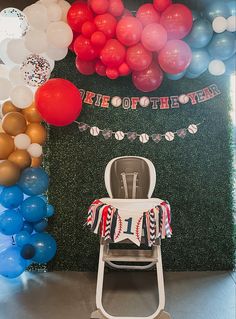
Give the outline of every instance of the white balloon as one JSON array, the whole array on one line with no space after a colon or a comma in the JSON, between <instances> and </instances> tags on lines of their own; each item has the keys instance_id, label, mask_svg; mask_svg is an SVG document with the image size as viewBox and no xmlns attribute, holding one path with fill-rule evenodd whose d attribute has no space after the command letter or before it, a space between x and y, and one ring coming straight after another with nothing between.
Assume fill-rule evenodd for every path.
<instances>
[{"instance_id":1,"label":"white balloon","mask_svg":"<svg viewBox=\"0 0 236 319\"><path fill-rule=\"evenodd\" d=\"M62 16L62 8L56 3L52 3L47 6L47 12L49 20L49 21L53 22L60 21L60 20Z\"/></svg>"},{"instance_id":2,"label":"white balloon","mask_svg":"<svg viewBox=\"0 0 236 319\"><path fill-rule=\"evenodd\" d=\"M40 53L44 53L47 49L48 45L46 33L44 31L36 30L31 30L26 34L25 41L25 45L27 49L33 53L40 54Z\"/></svg>"},{"instance_id":3,"label":"white balloon","mask_svg":"<svg viewBox=\"0 0 236 319\"><path fill-rule=\"evenodd\" d=\"M213 21L212 25L213 29L216 33L221 33L225 31L227 27L227 20L223 17L216 17Z\"/></svg>"},{"instance_id":4,"label":"white balloon","mask_svg":"<svg viewBox=\"0 0 236 319\"><path fill-rule=\"evenodd\" d=\"M17 107L23 109L28 107L32 104L33 100L33 94L31 90L27 87L22 85L19 85L12 89L10 96L13 104Z\"/></svg>"},{"instance_id":5,"label":"white balloon","mask_svg":"<svg viewBox=\"0 0 236 319\"><path fill-rule=\"evenodd\" d=\"M45 30L47 27L49 22L48 18L47 11L46 7L40 3L36 3L34 4L29 6L24 9L23 11L25 14L29 22L30 26L36 29L43 30Z\"/></svg>"},{"instance_id":6,"label":"white balloon","mask_svg":"<svg viewBox=\"0 0 236 319\"><path fill-rule=\"evenodd\" d=\"M2 64L0 64L0 76L1 78L5 78L9 79L9 69L6 65Z\"/></svg>"},{"instance_id":7,"label":"white balloon","mask_svg":"<svg viewBox=\"0 0 236 319\"><path fill-rule=\"evenodd\" d=\"M12 39L8 38L0 42L0 58L5 65L10 68L10 67L15 66L15 63L9 59L7 52L7 48L8 44L11 40Z\"/></svg>"},{"instance_id":8,"label":"white balloon","mask_svg":"<svg viewBox=\"0 0 236 319\"><path fill-rule=\"evenodd\" d=\"M40 0L40 4L41 3L46 6L47 6L53 3L57 3L59 1L57 0Z\"/></svg>"},{"instance_id":9,"label":"white balloon","mask_svg":"<svg viewBox=\"0 0 236 319\"><path fill-rule=\"evenodd\" d=\"M227 31L232 32L236 32L236 16L230 16L227 20Z\"/></svg>"},{"instance_id":10,"label":"white balloon","mask_svg":"<svg viewBox=\"0 0 236 319\"><path fill-rule=\"evenodd\" d=\"M23 76L20 70L20 66L18 65L14 66L10 71L9 74L9 78L12 84L15 85L24 85L25 83L23 77Z\"/></svg>"},{"instance_id":11,"label":"white balloon","mask_svg":"<svg viewBox=\"0 0 236 319\"><path fill-rule=\"evenodd\" d=\"M226 70L226 68L224 62L220 60L212 60L209 64L208 69L211 74L215 76L219 76L224 74Z\"/></svg>"},{"instance_id":12,"label":"white balloon","mask_svg":"<svg viewBox=\"0 0 236 319\"><path fill-rule=\"evenodd\" d=\"M7 43L7 53L9 57L13 62L17 64L21 64L26 58L30 53L30 51L26 49L24 40L22 39L13 39Z\"/></svg>"},{"instance_id":13,"label":"white balloon","mask_svg":"<svg viewBox=\"0 0 236 319\"><path fill-rule=\"evenodd\" d=\"M57 61L61 60L65 58L68 52L68 48L64 47L66 48L58 48L51 46L49 46L47 51L46 53L48 57L56 61Z\"/></svg>"},{"instance_id":14,"label":"white balloon","mask_svg":"<svg viewBox=\"0 0 236 319\"><path fill-rule=\"evenodd\" d=\"M54 46L55 47L59 48L63 48L68 47L71 43L73 39L73 33L71 29L65 22L61 21L59 22L54 22L49 25L47 29L47 32L48 42Z\"/></svg>"},{"instance_id":15,"label":"white balloon","mask_svg":"<svg viewBox=\"0 0 236 319\"><path fill-rule=\"evenodd\" d=\"M11 83L8 79L4 78L0 78L0 100L7 100L5 99L9 98L12 88L12 84Z\"/></svg>"},{"instance_id":16,"label":"white balloon","mask_svg":"<svg viewBox=\"0 0 236 319\"><path fill-rule=\"evenodd\" d=\"M71 6L70 3L64 0L59 0L59 2L58 3L62 10L62 16L61 20L67 23L67 14Z\"/></svg>"},{"instance_id":17,"label":"white balloon","mask_svg":"<svg viewBox=\"0 0 236 319\"><path fill-rule=\"evenodd\" d=\"M36 143L32 143L27 149L28 153L33 157L37 157L36 158L41 156L43 152L42 147L40 144Z\"/></svg>"},{"instance_id":18,"label":"white balloon","mask_svg":"<svg viewBox=\"0 0 236 319\"><path fill-rule=\"evenodd\" d=\"M31 141L30 137L26 134L20 134L16 135L14 139L14 143L16 148L24 150L28 148L30 146L31 142Z\"/></svg>"}]
</instances>

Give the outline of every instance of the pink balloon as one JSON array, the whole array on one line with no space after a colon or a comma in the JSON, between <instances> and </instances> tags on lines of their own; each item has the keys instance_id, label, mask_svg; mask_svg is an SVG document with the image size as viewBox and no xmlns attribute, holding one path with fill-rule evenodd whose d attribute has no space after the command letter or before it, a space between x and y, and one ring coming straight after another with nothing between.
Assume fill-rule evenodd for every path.
<instances>
[{"instance_id":1,"label":"pink balloon","mask_svg":"<svg viewBox=\"0 0 236 319\"><path fill-rule=\"evenodd\" d=\"M167 31L168 35L168 39L181 39L188 35L188 34L191 30L193 21L192 13L190 9L184 5L180 4L174 4L170 6L163 12L160 22L162 24Z\"/></svg>"},{"instance_id":2,"label":"pink balloon","mask_svg":"<svg viewBox=\"0 0 236 319\"><path fill-rule=\"evenodd\" d=\"M124 62L126 53L126 49L118 40L114 39L109 39L111 40L108 40L101 52L100 54L100 58L102 62L102 63L111 68L116 68L118 67Z\"/></svg>"},{"instance_id":3,"label":"pink balloon","mask_svg":"<svg viewBox=\"0 0 236 319\"><path fill-rule=\"evenodd\" d=\"M91 8L94 12L94 13L99 14L103 14L107 12L109 7L109 1L107 0L89 0L89 4Z\"/></svg>"},{"instance_id":4,"label":"pink balloon","mask_svg":"<svg viewBox=\"0 0 236 319\"><path fill-rule=\"evenodd\" d=\"M126 61L131 70L138 71L142 71L144 70L151 64L152 60L152 54L150 51L146 50L144 46L140 43L137 44L127 49Z\"/></svg>"},{"instance_id":5,"label":"pink balloon","mask_svg":"<svg viewBox=\"0 0 236 319\"><path fill-rule=\"evenodd\" d=\"M168 8L166 7L168 7L172 4L172 0L154 0L153 3L153 4L155 8L158 12L162 12Z\"/></svg>"},{"instance_id":6,"label":"pink balloon","mask_svg":"<svg viewBox=\"0 0 236 319\"><path fill-rule=\"evenodd\" d=\"M110 0L110 3L108 11L114 16L117 17L121 16L124 11L124 6L122 0Z\"/></svg>"},{"instance_id":7,"label":"pink balloon","mask_svg":"<svg viewBox=\"0 0 236 319\"><path fill-rule=\"evenodd\" d=\"M153 5L149 3L148 3L139 7L138 11L137 12L136 17L139 19L143 26L154 23L159 23L160 19L160 15L155 9Z\"/></svg>"},{"instance_id":8,"label":"pink balloon","mask_svg":"<svg viewBox=\"0 0 236 319\"><path fill-rule=\"evenodd\" d=\"M132 78L133 82L133 83L137 89L143 92L150 92L155 90L160 87L161 84L163 80L163 73L158 64L154 63L152 63L148 68L143 71L139 72L133 72Z\"/></svg>"},{"instance_id":9,"label":"pink balloon","mask_svg":"<svg viewBox=\"0 0 236 319\"><path fill-rule=\"evenodd\" d=\"M143 31L141 40L145 48L150 51L158 51L164 47L167 41L167 33L165 29L162 25L155 23L154 23L146 26Z\"/></svg>"},{"instance_id":10,"label":"pink balloon","mask_svg":"<svg viewBox=\"0 0 236 319\"><path fill-rule=\"evenodd\" d=\"M119 21L117 25L116 32L117 37L120 42L127 46L131 46L139 42L141 38L142 29L142 25L141 23L137 18L129 16L125 16L127 17L124 17Z\"/></svg>"},{"instance_id":11,"label":"pink balloon","mask_svg":"<svg viewBox=\"0 0 236 319\"><path fill-rule=\"evenodd\" d=\"M168 41L164 48L161 50L158 56L158 60L161 67L165 72L172 74L177 74L187 69L191 62L192 56L192 52L188 44L181 40L170 40L172 41Z\"/></svg>"},{"instance_id":12,"label":"pink balloon","mask_svg":"<svg viewBox=\"0 0 236 319\"><path fill-rule=\"evenodd\" d=\"M77 56L76 58L76 67L81 74L87 75L91 75L95 73L95 61L86 61L80 60Z\"/></svg>"}]
</instances>

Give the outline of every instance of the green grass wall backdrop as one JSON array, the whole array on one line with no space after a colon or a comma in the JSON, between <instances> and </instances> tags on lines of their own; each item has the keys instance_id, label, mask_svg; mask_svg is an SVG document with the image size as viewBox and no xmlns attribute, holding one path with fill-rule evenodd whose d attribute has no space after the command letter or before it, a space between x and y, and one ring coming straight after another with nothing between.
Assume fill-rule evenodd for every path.
<instances>
[{"instance_id":1,"label":"green grass wall backdrop","mask_svg":"<svg viewBox=\"0 0 236 319\"><path fill-rule=\"evenodd\" d=\"M173 142L161 141L158 145L151 141L142 145L138 140L131 143L126 138L122 141L116 141L114 137L106 141L102 136L94 137L87 132L80 133L76 124L61 128L51 127L46 162L50 175L49 201L56 207L56 213L50 227L58 245L58 252L51 265L52 270L92 271L97 270L99 239L84 226L88 207L93 200L107 195L103 177L106 164L114 157L126 155L136 155L148 158L154 163L157 173L157 181L154 196L168 200L172 208L172 219L173 237L163 241L163 258L165 270L210 270L233 269L234 250L233 241L232 191L231 175L232 163L229 110L230 106L229 87L230 83L227 77L216 78L206 74L195 80L170 81L166 79L161 87L156 92L152 92L149 96L170 96L195 91L213 83L217 84L222 94L207 102L195 105L181 105L179 109L159 110L140 108L134 110L110 107L106 109L84 104L79 121L105 128L116 130L145 132L150 134L171 131L186 127L190 124L205 121L196 135L187 134L185 139L176 138ZM115 81L97 76L86 77L81 75L76 71L73 54L69 54L67 58L57 64L53 76L65 78L73 82L77 87L111 96L143 96L142 92L137 91L133 86L130 78L121 78ZM136 6L145 1L134 1Z\"/></svg>"}]
</instances>

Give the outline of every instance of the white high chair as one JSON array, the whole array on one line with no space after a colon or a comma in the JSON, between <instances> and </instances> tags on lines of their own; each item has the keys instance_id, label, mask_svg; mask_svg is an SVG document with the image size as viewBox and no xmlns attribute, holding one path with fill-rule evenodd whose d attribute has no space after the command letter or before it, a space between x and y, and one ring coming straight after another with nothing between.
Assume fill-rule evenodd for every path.
<instances>
[{"instance_id":1,"label":"white high chair","mask_svg":"<svg viewBox=\"0 0 236 319\"><path fill-rule=\"evenodd\" d=\"M105 319L135 319L139 318L146 319L171 319L170 315L164 311L165 303L165 296L161 250L160 241L158 238L152 250L130 249L111 249L108 242L101 240L96 295L96 304L97 310L91 314L91 318L96 319L104 318ZM114 269L123 269L146 270L156 266L157 280L159 299L159 305L157 309L152 315L145 317L119 317L111 315L104 309L102 301L105 263ZM115 207L120 210L132 212L138 210L142 212L146 211L160 204L161 200L157 198L151 198L156 184L156 173L155 168L151 161L145 158L133 156L117 157L109 162L105 170L105 184L109 197L100 199L102 202ZM117 264L117 262L140 263L146 263L142 266L138 265L123 265ZM120 243L127 243L127 240Z\"/></svg>"}]
</instances>

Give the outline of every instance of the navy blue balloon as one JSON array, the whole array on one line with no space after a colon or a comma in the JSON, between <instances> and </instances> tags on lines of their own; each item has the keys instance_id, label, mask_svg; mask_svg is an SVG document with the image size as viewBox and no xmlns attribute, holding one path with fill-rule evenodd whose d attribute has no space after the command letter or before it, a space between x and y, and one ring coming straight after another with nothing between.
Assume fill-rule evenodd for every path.
<instances>
[{"instance_id":1,"label":"navy blue balloon","mask_svg":"<svg viewBox=\"0 0 236 319\"><path fill-rule=\"evenodd\" d=\"M49 217L53 216L55 212L54 208L55 207L49 204L47 206L47 215L45 216Z\"/></svg>"},{"instance_id":2,"label":"navy blue balloon","mask_svg":"<svg viewBox=\"0 0 236 319\"><path fill-rule=\"evenodd\" d=\"M43 199L38 196L31 196L33 197L28 197L28 198L24 200L20 208L20 211L25 220L29 222L37 222L46 216L47 212L46 204Z\"/></svg>"},{"instance_id":3,"label":"navy blue balloon","mask_svg":"<svg viewBox=\"0 0 236 319\"><path fill-rule=\"evenodd\" d=\"M230 58L235 52L236 48L236 44L234 34L230 32L226 31L222 33L213 35L213 38L208 47L208 51L211 56L216 59L218 59L224 61Z\"/></svg>"},{"instance_id":4,"label":"navy blue balloon","mask_svg":"<svg viewBox=\"0 0 236 319\"><path fill-rule=\"evenodd\" d=\"M230 11L227 5L222 1L217 1L213 0L211 4L209 6L208 5L204 11L204 16L209 20L212 22L216 17L222 16L226 18L228 18L230 15Z\"/></svg>"},{"instance_id":5,"label":"navy blue balloon","mask_svg":"<svg viewBox=\"0 0 236 319\"><path fill-rule=\"evenodd\" d=\"M22 229L20 230L25 231L26 231L30 234L33 232L34 228L33 229L33 224L27 221L24 221Z\"/></svg>"},{"instance_id":6,"label":"navy blue balloon","mask_svg":"<svg viewBox=\"0 0 236 319\"><path fill-rule=\"evenodd\" d=\"M49 178L46 172L41 168L26 168L22 173L20 179L18 183L21 188L25 194L32 196L33 195L38 195L42 194L47 190L49 182Z\"/></svg>"},{"instance_id":7,"label":"navy blue balloon","mask_svg":"<svg viewBox=\"0 0 236 319\"><path fill-rule=\"evenodd\" d=\"M197 49L206 47L210 42L213 36L213 30L212 25L208 20L201 18L200 18L195 21L194 21L192 29L190 33L184 40L188 43L191 48L195 48Z\"/></svg>"},{"instance_id":8,"label":"navy blue balloon","mask_svg":"<svg viewBox=\"0 0 236 319\"><path fill-rule=\"evenodd\" d=\"M5 235L9 235L7 236L13 235L21 231L23 224L23 219L21 215L18 211L14 210L6 210L0 216L0 232Z\"/></svg>"},{"instance_id":9,"label":"navy blue balloon","mask_svg":"<svg viewBox=\"0 0 236 319\"><path fill-rule=\"evenodd\" d=\"M166 73L166 75L169 80L178 80L184 77L184 76L186 72L186 70L182 72L177 74L172 74Z\"/></svg>"},{"instance_id":10,"label":"navy blue balloon","mask_svg":"<svg viewBox=\"0 0 236 319\"><path fill-rule=\"evenodd\" d=\"M47 233L37 233L33 235L32 234L30 244L33 245L36 251L35 255L32 259L34 262L39 263L46 263L52 259L55 255L56 251L56 242L54 238L50 235Z\"/></svg>"},{"instance_id":11,"label":"navy blue balloon","mask_svg":"<svg viewBox=\"0 0 236 319\"><path fill-rule=\"evenodd\" d=\"M226 74L230 75L235 74L236 74L236 55L235 53L232 57L224 62L226 67Z\"/></svg>"},{"instance_id":12,"label":"navy blue balloon","mask_svg":"<svg viewBox=\"0 0 236 319\"><path fill-rule=\"evenodd\" d=\"M0 253L0 275L1 275L8 278L15 278L21 275L25 270L27 266L27 262L26 260L22 258L20 253L21 249L20 248L15 246L11 246L5 250Z\"/></svg>"},{"instance_id":13,"label":"navy blue balloon","mask_svg":"<svg viewBox=\"0 0 236 319\"><path fill-rule=\"evenodd\" d=\"M20 252L22 258L27 259L25 260L29 260L33 258L35 254L36 250L31 244L27 244L23 246Z\"/></svg>"},{"instance_id":14,"label":"navy blue balloon","mask_svg":"<svg viewBox=\"0 0 236 319\"><path fill-rule=\"evenodd\" d=\"M17 235L16 233L15 239L15 243L16 241L17 246L21 247L25 245L30 242L30 237L31 237L30 235L27 231L23 230L24 231L20 231Z\"/></svg>"},{"instance_id":15,"label":"navy blue balloon","mask_svg":"<svg viewBox=\"0 0 236 319\"><path fill-rule=\"evenodd\" d=\"M34 229L35 231L40 233L45 231L48 225L48 223L46 219L43 219L41 220L36 223L34 223Z\"/></svg>"},{"instance_id":16,"label":"navy blue balloon","mask_svg":"<svg viewBox=\"0 0 236 319\"><path fill-rule=\"evenodd\" d=\"M10 209L15 208L16 208L22 203L24 196L22 190L16 185L8 187L4 187L0 195L0 204L5 207Z\"/></svg>"},{"instance_id":17,"label":"navy blue balloon","mask_svg":"<svg viewBox=\"0 0 236 319\"><path fill-rule=\"evenodd\" d=\"M210 62L211 58L207 51L204 49L194 49L192 52L192 59L190 64L187 70L190 74L196 74L200 75L206 71Z\"/></svg>"},{"instance_id":18,"label":"navy blue balloon","mask_svg":"<svg viewBox=\"0 0 236 319\"><path fill-rule=\"evenodd\" d=\"M229 9L230 12L230 16L236 16L236 1L229 1L231 2L227 2L226 4Z\"/></svg>"}]
</instances>

